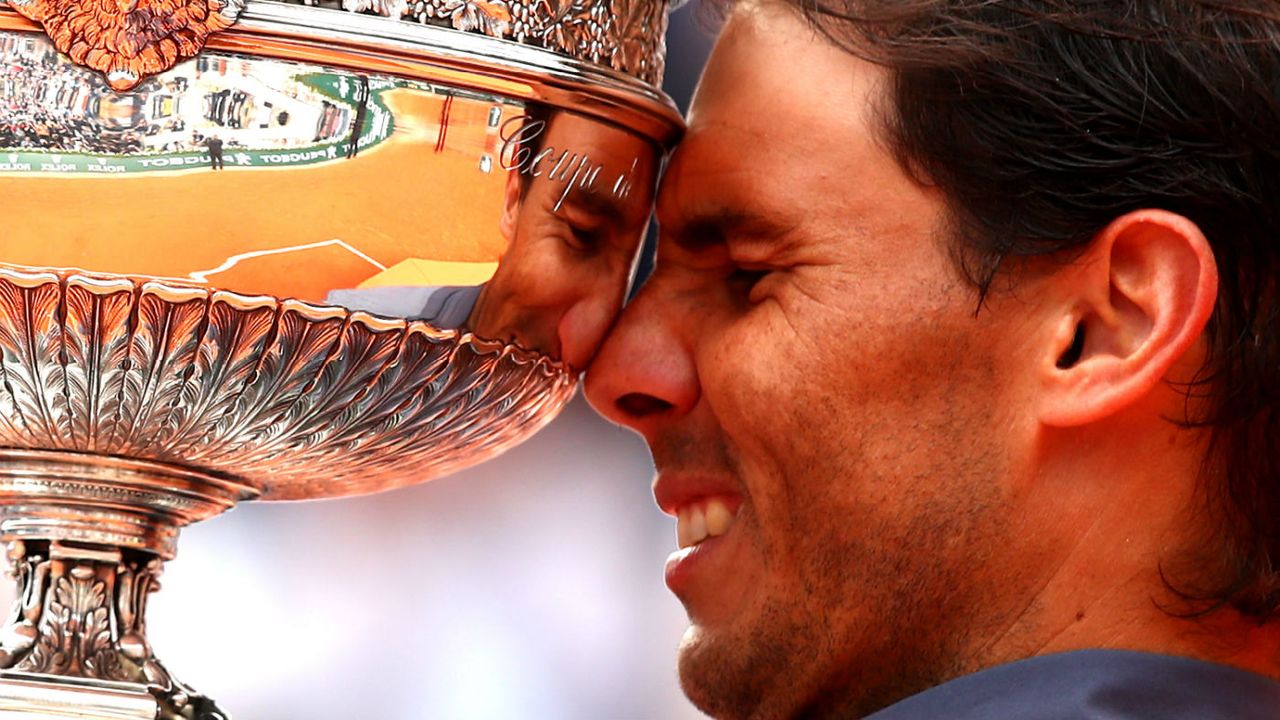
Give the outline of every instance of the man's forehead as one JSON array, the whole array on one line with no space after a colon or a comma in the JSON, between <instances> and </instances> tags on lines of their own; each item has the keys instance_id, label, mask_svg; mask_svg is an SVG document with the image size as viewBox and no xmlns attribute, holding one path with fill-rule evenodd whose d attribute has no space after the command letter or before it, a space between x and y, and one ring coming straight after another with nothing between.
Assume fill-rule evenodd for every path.
<instances>
[{"instance_id":1,"label":"man's forehead","mask_svg":"<svg viewBox=\"0 0 1280 720\"><path fill-rule=\"evenodd\" d=\"M884 210L905 207L923 191L900 167L881 139L886 72L843 51L814 31L799 14L770 4L740 6L730 14L707 68L691 109L688 132L671 162L659 200L659 219L670 229L706 218L747 216L758 223L783 227L844 225L854 231L878 232L893 219Z\"/></svg>"}]
</instances>

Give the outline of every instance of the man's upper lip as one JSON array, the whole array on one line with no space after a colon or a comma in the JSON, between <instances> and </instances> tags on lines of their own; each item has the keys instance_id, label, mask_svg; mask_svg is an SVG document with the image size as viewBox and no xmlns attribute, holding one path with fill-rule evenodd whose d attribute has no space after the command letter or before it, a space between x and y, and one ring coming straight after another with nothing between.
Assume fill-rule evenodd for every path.
<instances>
[{"instance_id":1,"label":"man's upper lip","mask_svg":"<svg viewBox=\"0 0 1280 720\"><path fill-rule=\"evenodd\" d=\"M730 480L714 473L667 471L660 471L655 479L653 489L656 502L664 513L675 516L680 508L700 499L710 497L719 497L728 498L733 507L729 510L736 512L741 495Z\"/></svg>"}]
</instances>

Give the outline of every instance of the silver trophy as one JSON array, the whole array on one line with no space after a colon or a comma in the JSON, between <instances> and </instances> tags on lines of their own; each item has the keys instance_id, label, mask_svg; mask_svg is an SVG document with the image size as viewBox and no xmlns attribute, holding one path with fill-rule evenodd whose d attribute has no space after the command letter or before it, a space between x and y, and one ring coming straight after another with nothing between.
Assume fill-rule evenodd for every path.
<instances>
[{"instance_id":1,"label":"silver trophy","mask_svg":"<svg viewBox=\"0 0 1280 720\"><path fill-rule=\"evenodd\" d=\"M625 297L646 223L660 159L680 131L680 119L659 89L667 9L661 0L347 0L342 6L230 0L158 1L11 0L0 8L0 529L20 591L0 637L0 717L154 719L226 717L213 702L169 675L146 641L145 605L182 526L221 513L241 501L321 498L373 492L434 478L498 454L542 427L565 403Z\"/></svg>"}]
</instances>

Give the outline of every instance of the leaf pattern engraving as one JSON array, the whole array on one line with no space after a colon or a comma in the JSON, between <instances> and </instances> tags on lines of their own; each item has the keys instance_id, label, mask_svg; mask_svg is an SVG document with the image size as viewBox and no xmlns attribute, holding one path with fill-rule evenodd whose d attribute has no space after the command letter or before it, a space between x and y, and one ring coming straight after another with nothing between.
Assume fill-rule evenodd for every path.
<instances>
[{"instance_id":1,"label":"leaf pattern engraving","mask_svg":"<svg viewBox=\"0 0 1280 720\"><path fill-rule=\"evenodd\" d=\"M419 321L391 321L338 309L151 282L141 284L124 277L57 274L0 269L0 441L11 448L76 450L181 465L238 479L272 499L296 499L368 492L422 480L472 464L518 442L553 417L573 393L577 378L564 366L536 354L455 331L441 331ZM90 658L92 648L79 648L80 657Z\"/></svg>"},{"instance_id":2,"label":"leaf pattern engraving","mask_svg":"<svg viewBox=\"0 0 1280 720\"><path fill-rule=\"evenodd\" d=\"M181 414L188 409L181 404L182 390L194 363L206 310L207 294L202 290L173 289L154 283L148 283L141 288L136 307L138 319L130 340L128 361L131 371L124 381L120 415L121 423L117 450L130 455L154 446L172 424L180 422Z\"/></svg>"},{"instance_id":3,"label":"leaf pattern engraving","mask_svg":"<svg viewBox=\"0 0 1280 720\"><path fill-rule=\"evenodd\" d=\"M263 459L272 464L286 462L306 449L323 443L332 432L338 418L345 416L349 418L351 408L360 407L355 401L367 391L394 356L403 333L405 322L387 322L380 329L354 319L345 325L338 344L317 376L314 384L281 418L282 428L269 431L271 439L261 444L254 454L243 456L239 461L250 465Z\"/></svg>"},{"instance_id":4,"label":"leaf pattern engraving","mask_svg":"<svg viewBox=\"0 0 1280 720\"><path fill-rule=\"evenodd\" d=\"M336 347L345 322L345 313L312 308L301 303L285 301L278 321L280 341L272 344L264 352L253 383L240 397L230 422L223 428L225 440L216 437L207 448L196 448L189 456L192 460L242 463L246 452L250 453L282 432L288 421L288 414L297 402L307 402L306 396Z\"/></svg>"},{"instance_id":5,"label":"leaf pattern engraving","mask_svg":"<svg viewBox=\"0 0 1280 720\"><path fill-rule=\"evenodd\" d=\"M175 679L155 656L146 637L145 613L148 595L160 588L157 579L162 571L162 560L147 553L123 550L116 556L85 557L82 549L56 543L29 547L21 541L11 541L6 548L19 584L19 595L0 656L4 668L22 672L147 686L162 706L154 717L174 720L199 717L208 720L227 717L209 700Z\"/></svg>"},{"instance_id":6,"label":"leaf pattern engraving","mask_svg":"<svg viewBox=\"0 0 1280 720\"><path fill-rule=\"evenodd\" d=\"M0 328L0 358L5 370L5 386L13 398L15 414L21 421L31 441L44 444L51 448L67 448L73 442L67 408L65 375L60 363L62 334L58 316L61 292L60 279L51 274L41 273L25 277L15 276L0 289L0 318L4 327Z\"/></svg>"},{"instance_id":7,"label":"leaf pattern engraving","mask_svg":"<svg viewBox=\"0 0 1280 720\"><path fill-rule=\"evenodd\" d=\"M16 668L21 671L112 680L127 680L113 646L110 617L110 589L104 576L88 566L78 565L67 571L57 569L39 627L39 636L31 652Z\"/></svg>"},{"instance_id":8,"label":"leaf pattern engraving","mask_svg":"<svg viewBox=\"0 0 1280 720\"><path fill-rule=\"evenodd\" d=\"M183 422L174 425L173 431L158 440L165 454L180 457L192 444L205 441L228 416L251 382L261 356L273 336L276 318L276 303L266 301L244 302L229 294L218 292L211 298L204 338L198 347L193 371L183 389L181 401L189 409Z\"/></svg>"},{"instance_id":9,"label":"leaf pattern engraving","mask_svg":"<svg viewBox=\"0 0 1280 720\"><path fill-rule=\"evenodd\" d=\"M9 444L23 445L40 442L28 422L23 407L30 405L29 382L25 381L28 370L23 366L21 333L26 326L25 313L23 309L21 277L5 277L5 282L0 282L0 370L3 374L3 393L0 397L0 418ZM0 277L12 275L0 269Z\"/></svg>"},{"instance_id":10,"label":"leaf pattern engraving","mask_svg":"<svg viewBox=\"0 0 1280 720\"><path fill-rule=\"evenodd\" d=\"M664 70L665 50L665 37L667 26L667 15L663 4L645 0L612 0L612 25L608 34L614 41L607 44L610 54L606 61L611 67L641 78L661 78Z\"/></svg>"},{"instance_id":11,"label":"leaf pattern engraving","mask_svg":"<svg viewBox=\"0 0 1280 720\"><path fill-rule=\"evenodd\" d=\"M407 0L342 0L342 9L352 12L370 12L384 17L397 18L405 15L408 11L408 5Z\"/></svg>"},{"instance_id":12,"label":"leaf pattern engraving","mask_svg":"<svg viewBox=\"0 0 1280 720\"><path fill-rule=\"evenodd\" d=\"M506 37L510 32L512 16L504 0L447 0L440 11L450 18L454 28L463 31L474 31L498 38Z\"/></svg>"},{"instance_id":13,"label":"leaf pattern engraving","mask_svg":"<svg viewBox=\"0 0 1280 720\"><path fill-rule=\"evenodd\" d=\"M64 301L64 352L73 446L92 451L108 448L114 425L95 422L100 417L118 417L115 405L119 398L127 372L130 315L133 304L133 285L127 281L101 282L74 275L67 280Z\"/></svg>"}]
</instances>

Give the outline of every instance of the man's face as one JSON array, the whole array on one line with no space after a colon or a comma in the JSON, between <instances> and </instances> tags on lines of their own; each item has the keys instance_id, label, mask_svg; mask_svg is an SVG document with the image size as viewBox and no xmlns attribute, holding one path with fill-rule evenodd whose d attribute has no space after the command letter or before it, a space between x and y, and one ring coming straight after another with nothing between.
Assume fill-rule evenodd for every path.
<instances>
[{"instance_id":1,"label":"man's face","mask_svg":"<svg viewBox=\"0 0 1280 720\"><path fill-rule=\"evenodd\" d=\"M1022 412L1030 385L1018 379L1020 300L1005 293L976 314L977 296L956 270L949 253L943 199L908 176L882 144L881 115L886 104L886 74L825 42L788 9L747 4L732 12L702 80L689 120L689 133L669 166L657 206L662 232L655 272L612 330L588 374L587 395L598 411L644 435L658 470L654 493L664 511L680 517L682 544L696 542L708 527L719 534L673 554L666 581L685 606L691 622L680 651L681 682L694 702L715 716L865 713L953 675L1021 608L1012 600L1037 580L1025 568L1036 544L1016 545L1015 486L1006 479L1027 471L1032 422Z\"/></svg>"},{"instance_id":2,"label":"man's face","mask_svg":"<svg viewBox=\"0 0 1280 720\"><path fill-rule=\"evenodd\" d=\"M522 176L513 170L508 180L506 209L500 225L508 244L493 278L486 284L469 321L473 331L489 338L510 340L561 359L576 369L585 367L621 307L651 205L657 165L655 148L640 137L589 118L563 113L541 128L539 157ZM578 161L559 163L581 173L556 169L558 160L566 152ZM626 192L618 191L617 179L622 176L632 185Z\"/></svg>"}]
</instances>

